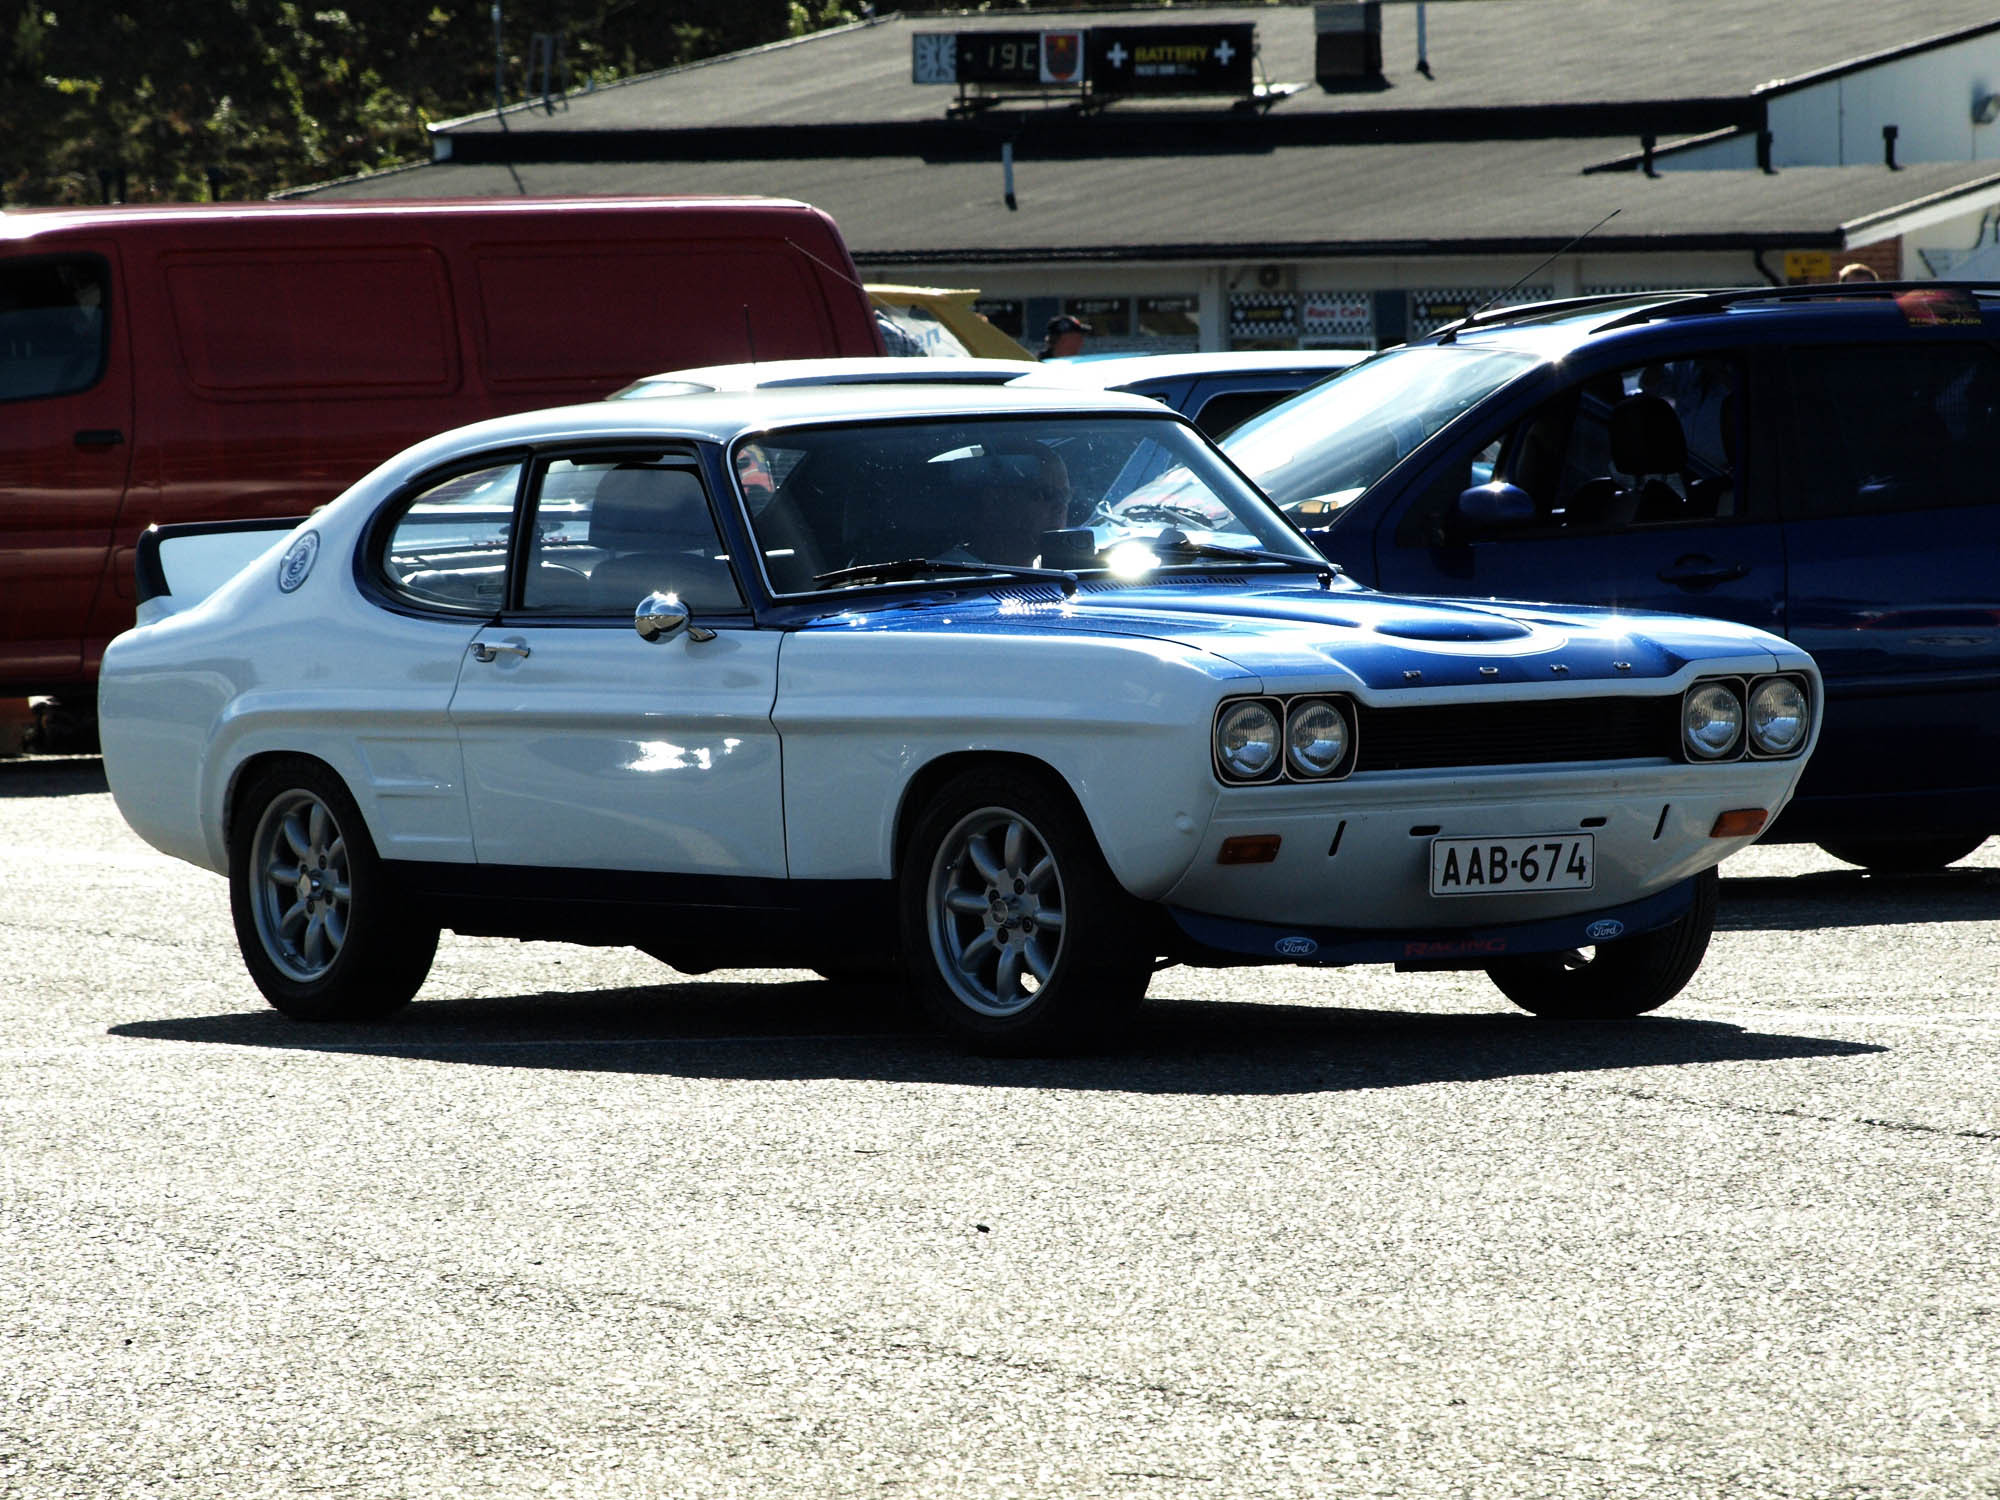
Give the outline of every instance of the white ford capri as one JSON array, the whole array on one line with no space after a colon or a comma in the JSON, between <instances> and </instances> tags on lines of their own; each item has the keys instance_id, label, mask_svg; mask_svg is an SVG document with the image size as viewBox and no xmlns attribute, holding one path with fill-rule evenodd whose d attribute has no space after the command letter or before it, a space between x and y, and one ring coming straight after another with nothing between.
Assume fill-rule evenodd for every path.
<instances>
[{"instance_id":1,"label":"white ford capri","mask_svg":"<svg viewBox=\"0 0 2000 1500\"><path fill-rule=\"evenodd\" d=\"M383 1018L414 997L442 931L633 945L684 972L761 965L907 980L946 1032L982 1050L1043 1050L1101 1036L1130 1017L1160 962L1482 968L1511 1000L1544 1017L1626 1017L1662 1006L1698 967L1714 924L1717 862L1749 842L1789 799L1817 733L1821 684L1811 659L1778 637L1719 621L1384 596L1350 584L1184 420L1145 398L1057 391L835 388L611 403L521 415L460 429L407 450L305 521L152 532L140 554L141 620L104 657L99 708L106 769L123 816L159 849L229 877L237 938L254 982L280 1011L307 1020Z\"/></svg>"}]
</instances>

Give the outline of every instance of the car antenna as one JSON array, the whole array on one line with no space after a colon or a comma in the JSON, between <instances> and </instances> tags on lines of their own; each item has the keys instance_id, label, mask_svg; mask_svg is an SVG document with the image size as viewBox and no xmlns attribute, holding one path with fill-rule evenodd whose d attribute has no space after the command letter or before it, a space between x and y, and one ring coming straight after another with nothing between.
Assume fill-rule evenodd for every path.
<instances>
[{"instance_id":1,"label":"car antenna","mask_svg":"<svg viewBox=\"0 0 2000 1500\"><path fill-rule=\"evenodd\" d=\"M1439 337L1439 343L1454 343L1457 332L1475 319L1489 307L1509 295L1551 263L1587 238L1620 212L1622 208L1614 208L1611 212L1540 262L1505 289L1492 295L1470 312L1450 325Z\"/></svg>"}]
</instances>

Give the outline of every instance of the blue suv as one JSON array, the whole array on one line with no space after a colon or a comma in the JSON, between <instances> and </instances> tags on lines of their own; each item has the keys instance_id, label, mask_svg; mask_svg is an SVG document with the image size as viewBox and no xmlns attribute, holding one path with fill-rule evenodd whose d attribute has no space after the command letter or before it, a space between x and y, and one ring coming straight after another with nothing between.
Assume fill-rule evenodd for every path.
<instances>
[{"instance_id":1,"label":"blue suv","mask_svg":"<svg viewBox=\"0 0 2000 1500\"><path fill-rule=\"evenodd\" d=\"M1934 870L1967 854L2000 828L2000 291L1927 281L1577 299L1475 316L1415 344L1390 350L1252 419L1222 446L1357 581L1399 592L1573 602L1721 617L1764 627L1809 650L1826 678L1823 736L1797 797L1768 837L1815 842L1843 860L1884 871Z\"/></svg>"}]
</instances>

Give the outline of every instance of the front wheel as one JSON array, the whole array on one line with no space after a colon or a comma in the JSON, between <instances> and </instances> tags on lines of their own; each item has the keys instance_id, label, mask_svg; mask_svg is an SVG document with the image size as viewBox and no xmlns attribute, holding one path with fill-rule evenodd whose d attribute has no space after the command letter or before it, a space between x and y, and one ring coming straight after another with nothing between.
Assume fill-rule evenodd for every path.
<instances>
[{"instance_id":1,"label":"front wheel","mask_svg":"<svg viewBox=\"0 0 2000 1500\"><path fill-rule=\"evenodd\" d=\"M1698 969L1715 926L1719 874L1713 866L1697 875L1690 909L1669 927L1593 947L1502 960L1487 967L1488 977L1515 1005L1544 1018L1570 1020L1629 1018L1655 1010L1679 993Z\"/></svg>"},{"instance_id":2,"label":"front wheel","mask_svg":"<svg viewBox=\"0 0 2000 1500\"><path fill-rule=\"evenodd\" d=\"M1062 1051L1103 1039L1138 1007L1150 977L1152 955L1144 949L1145 909L1118 886L1081 815L1063 796L1032 775L1009 769L967 771L946 785L920 815L906 852L901 889L903 944L914 987L931 1015L948 1035L979 1052L1013 1054Z\"/></svg>"},{"instance_id":3,"label":"front wheel","mask_svg":"<svg viewBox=\"0 0 2000 1500\"><path fill-rule=\"evenodd\" d=\"M232 829L230 871L232 916L241 952L254 983L276 1009L297 1020L366 1021L386 1017L412 999L430 970L440 928L401 908L355 803L338 777L317 761L288 757L257 770L242 792Z\"/></svg>"}]
</instances>

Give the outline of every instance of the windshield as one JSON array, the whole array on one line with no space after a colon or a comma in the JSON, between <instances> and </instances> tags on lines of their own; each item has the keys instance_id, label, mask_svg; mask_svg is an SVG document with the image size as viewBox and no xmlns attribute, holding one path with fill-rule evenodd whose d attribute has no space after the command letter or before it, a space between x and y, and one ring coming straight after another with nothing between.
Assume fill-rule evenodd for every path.
<instances>
[{"instance_id":1,"label":"windshield","mask_svg":"<svg viewBox=\"0 0 2000 1500\"><path fill-rule=\"evenodd\" d=\"M1005 418L972 417L786 430L739 440L732 459L771 584L779 594L856 587L908 578L944 579L992 569L1049 569L1141 579L1178 566L1210 571L1283 565L1326 567L1309 545L1191 429L1170 418L1056 414ZM935 571L907 565L938 561Z\"/></svg>"},{"instance_id":2,"label":"windshield","mask_svg":"<svg viewBox=\"0 0 2000 1500\"><path fill-rule=\"evenodd\" d=\"M1222 448L1290 516L1302 525L1320 525L1383 476L1398 461L1464 411L1541 360L1535 355L1454 345L1425 345L1382 354L1246 421L1223 439Z\"/></svg>"}]
</instances>

